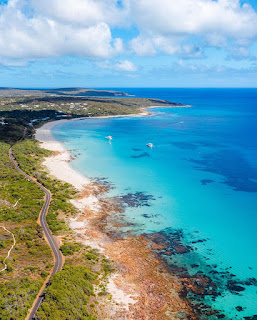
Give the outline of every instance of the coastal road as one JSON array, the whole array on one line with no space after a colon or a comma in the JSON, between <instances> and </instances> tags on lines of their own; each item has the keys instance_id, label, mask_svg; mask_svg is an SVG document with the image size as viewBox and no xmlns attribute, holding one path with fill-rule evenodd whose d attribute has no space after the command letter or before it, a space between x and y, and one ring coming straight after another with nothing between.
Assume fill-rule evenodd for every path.
<instances>
[{"instance_id":1,"label":"coastal road","mask_svg":"<svg viewBox=\"0 0 257 320\"><path fill-rule=\"evenodd\" d=\"M48 284L49 278L53 275L58 271L62 270L63 257L56 239L52 234L46 221L46 217L49 207L51 200L51 195L50 191L37 181L23 171L19 166L13 154L12 147L9 151L9 156L16 169L29 180L37 184L45 194L45 201L39 216L40 225L42 226L45 236L51 248L54 258L54 266L47 280L42 287L39 294L34 302L29 314L25 320L30 320L34 319L36 313L44 298L44 290Z\"/></svg>"}]
</instances>

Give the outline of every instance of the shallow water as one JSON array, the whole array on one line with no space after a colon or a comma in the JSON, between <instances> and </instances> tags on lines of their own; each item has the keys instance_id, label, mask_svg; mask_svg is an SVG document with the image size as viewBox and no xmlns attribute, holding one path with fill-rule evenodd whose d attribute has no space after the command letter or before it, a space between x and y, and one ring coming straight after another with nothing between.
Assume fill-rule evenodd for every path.
<instances>
[{"instance_id":1,"label":"shallow water","mask_svg":"<svg viewBox=\"0 0 257 320\"><path fill-rule=\"evenodd\" d=\"M257 226L257 89L121 89L136 96L157 98L194 105L192 108L162 108L152 109L154 115L150 117L103 119L91 119L57 124L52 132L76 158L71 164L77 170L91 178L107 178L116 188L110 191L111 196L126 195L126 200L131 199L125 213L127 220L133 223L134 232L142 233L159 232L168 228L183 229L186 242L195 249L192 253L167 258L189 267L189 272L196 272L189 266L196 263L203 272L208 272L208 266L217 265L216 269L220 272L228 270L242 281L248 278L257 278L257 238L256 234ZM227 319L242 319L246 316L257 315L257 286L243 284L244 292L232 292L228 290L222 290L222 295L208 302L214 307L225 312ZM111 134L114 138L111 144L104 138ZM156 146L152 149L146 146L150 141ZM236 310L239 305L246 309L242 311ZM202 239L207 241L196 242Z\"/></svg>"}]
</instances>

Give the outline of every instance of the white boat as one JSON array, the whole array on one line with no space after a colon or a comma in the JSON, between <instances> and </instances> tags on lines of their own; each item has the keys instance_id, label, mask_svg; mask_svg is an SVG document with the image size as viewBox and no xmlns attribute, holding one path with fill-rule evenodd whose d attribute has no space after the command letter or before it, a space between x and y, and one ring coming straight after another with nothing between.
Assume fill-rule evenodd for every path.
<instances>
[{"instance_id":1,"label":"white boat","mask_svg":"<svg viewBox=\"0 0 257 320\"><path fill-rule=\"evenodd\" d=\"M155 147L154 146L153 143L147 143L146 145L151 148Z\"/></svg>"},{"instance_id":2,"label":"white boat","mask_svg":"<svg viewBox=\"0 0 257 320\"><path fill-rule=\"evenodd\" d=\"M109 136L104 137L109 140L109 144L111 144L111 142L113 139L113 137L109 135Z\"/></svg>"}]
</instances>

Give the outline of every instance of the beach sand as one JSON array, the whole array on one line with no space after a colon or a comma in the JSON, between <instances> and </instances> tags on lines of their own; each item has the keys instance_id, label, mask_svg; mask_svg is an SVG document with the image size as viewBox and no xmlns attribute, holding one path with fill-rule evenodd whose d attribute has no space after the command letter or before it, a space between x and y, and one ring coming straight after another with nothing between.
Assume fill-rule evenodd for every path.
<instances>
[{"instance_id":1,"label":"beach sand","mask_svg":"<svg viewBox=\"0 0 257 320\"><path fill-rule=\"evenodd\" d=\"M69 225L74 232L77 241L97 249L115 262L117 272L110 277L107 289L112 296L112 301L107 303L99 309L99 319L118 319L123 320L136 319L140 320L153 319L159 320L178 319L197 319L188 301L179 294L183 291L183 287L177 277L169 273L164 262L160 260L151 248L150 240L143 236L129 236L116 238L104 231L107 224L109 229L111 220L117 231L119 227L119 218L119 207L104 197L105 187L99 185L71 168L70 163L72 159L70 154L52 135L51 130L55 124L65 120L47 123L36 131L36 139L41 142L41 147L54 152L52 156L45 158L43 164L47 169L50 175L71 184L80 192L80 197L71 201L78 210L77 217L68 218Z\"/></svg>"},{"instance_id":2,"label":"beach sand","mask_svg":"<svg viewBox=\"0 0 257 320\"><path fill-rule=\"evenodd\" d=\"M42 147L48 150L53 151L53 155L44 159L43 165L51 176L72 185L80 192L82 196L80 196L76 199L71 200L71 203L77 208L80 213L74 218L69 218L69 225L73 231L77 234L79 240L83 239L83 244L89 245L93 248L97 249L102 253L104 253L104 249L98 238L92 239L92 236L82 238L89 227L86 219L80 219L86 209L92 213L99 212L99 199L91 192L84 192L87 187L91 186L92 190L92 182L86 177L74 170L70 165L72 158L69 152L64 148L62 144L54 139L51 130L57 123L64 122L68 120L59 120L47 123L40 128L36 130L35 138L40 142ZM121 310L129 310L129 306L137 301L131 298L131 294L127 294L116 285L114 280L117 276L115 275L110 278L108 289L112 295L116 305L116 302L121 306ZM134 292L132 292L134 296L138 295Z\"/></svg>"}]
</instances>

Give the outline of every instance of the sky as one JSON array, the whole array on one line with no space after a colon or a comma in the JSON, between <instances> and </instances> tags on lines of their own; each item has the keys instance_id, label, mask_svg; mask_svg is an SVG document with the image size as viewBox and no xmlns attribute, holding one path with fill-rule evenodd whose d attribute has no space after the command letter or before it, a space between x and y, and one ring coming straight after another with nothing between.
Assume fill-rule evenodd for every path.
<instances>
[{"instance_id":1,"label":"sky","mask_svg":"<svg viewBox=\"0 0 257 320\"><path fill-rule=\"evenodd\" d=\"M257 0L95 0L0 0L0 87L47 88L54 87L87 87L91 88L130 87L257 87Z\"/></svg>"}]
</instances>

